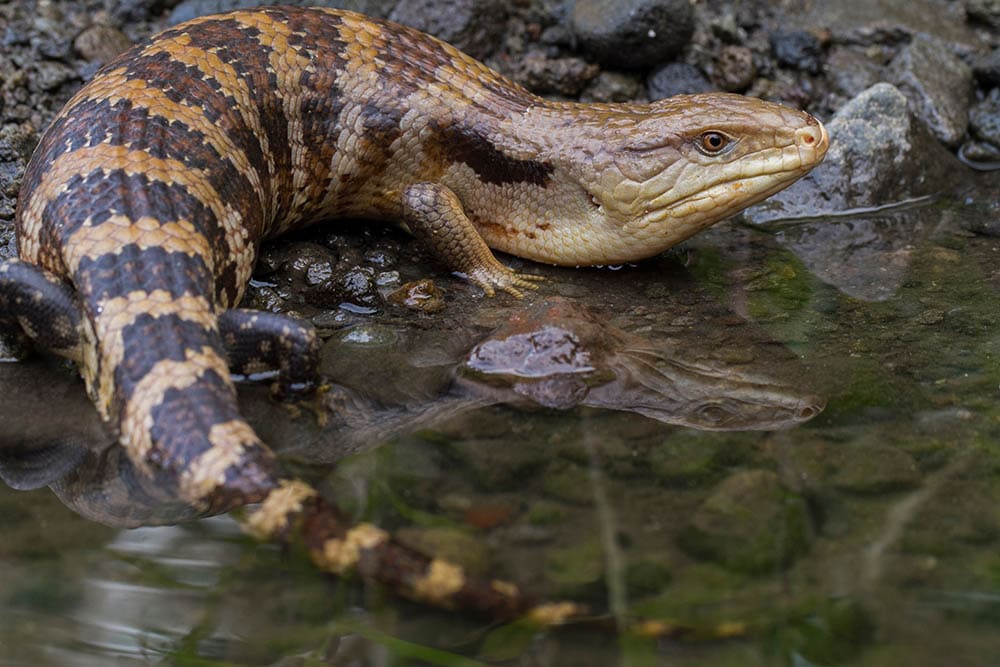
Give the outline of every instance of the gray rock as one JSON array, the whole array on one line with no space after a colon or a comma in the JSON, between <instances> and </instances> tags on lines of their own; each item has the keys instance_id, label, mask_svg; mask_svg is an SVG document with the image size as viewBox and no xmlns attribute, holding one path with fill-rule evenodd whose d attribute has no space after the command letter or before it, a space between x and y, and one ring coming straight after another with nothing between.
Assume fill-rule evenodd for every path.
<instances>
[{"instance_id":1,"label":"gray rock","mask_svg":"<svg viewBox=\"0 0 1000 667\"><path fill-rule=\"evenodd\" d=\"M16 200L22 176L28 159L38 140L37 136L25 127L16 125L5 125L0 130L0 225L13 221Z\"/></svg>"},{"instance_id":2,"label":"gray rock","mask_svg":"<svg viewBox=\"0 0 1000 667\"><path fill-rule=\"evenodd\" d=\"M909 112L906 97L890 83L880 83L861 93L842 108L827 125L832 144L824 162L797 183L761 204L746 210L744 217L755 224L779 219L836 214L852 209L880 207L940 192L967 170L932 137L923 123Z\"/></svg>"},{"instance_id":3,"label":"gray rock","mask_svg":"<svg viewBox=\"0 0 1000 667\"><path fill-rule=\"evenodd\" d=\"M975 137L996 147L1000 147L1000 88L994 88L986 98L974 106L970 112L969 121L971 134Z\"/></svg>"},{"instance_id":4,"label":"gray rock","mask_svg":"<svg viewBox=\"0 0 1000 667\"><path fill-rule=\"evenodd\" d=\"M757 74L753 59L753 52L745 46L728 45L722 49L714 63L711 74L713 82L723 91L732 92L739 92L746 91L752 84Z\"/></svg>"},{"instance_id":5,"label":"gray rock","mask_svg":"<svg viewBox=\"0 0 1000 667\"><path fill-rule=\"evenodd\" d=\"M56 61L39 61L36 66L36 70L30 84L34 90L49 92L55 91L65 84L76 79L77 75L75 71L67 65Z\"/></svg>"},{"instance_id":6,"label":"gray rock","mask_svg":"<svg viewBox=\"0 0 1000 667\"><path fill-rule=\"evenodd\" d=\"M943 144L955 148L964 137L968 122L968 112L972 91L972 69L940 43L927 37L916 36L889 65L890 77L907 97L916 114L922 119Z\"/></svg>"},{"instance_id":7,"label":"gray rock","mask_svg":"<svg viewBox=\"0 0 1000 667\"><path fill-rule=\"evenodd\" d=\"M643 89L642 85L636 77L629 74L612 71L603 71L591 82L581 96L581 101L586 102L613 103L637 101Z\"/></svg>"},{"instance_id":8,"label":"gray rock","mask_svg":"<svg viewBox=\"0 0 1000 667\"><path fill-rule=\"evenodd\" d=\"M822 46L816 36L806 31L779 31L771 34L770 39L772 51L780 64L817 75L821 70Z\"/></svg>"},{"instance_id":9,"label":"gray rock","mask_svg":"<svg viewBox=\"0 0 1000 667\"><path fill-rule=\"evenodd\" d=\"M494 52L501 43L507 14L507 4L501 0L411 0L397 4L388 18L422 30L440 38L474 57L482 59Z\"/></svg>"},{"instance_id":10,"label":"gray rock","mask_svg":"<svg viewBox=\"0 0 1000 667\"><path fill-rule=\"evenodd\" d=\"M691 3L686 0L576 0L571 19L573 31L585 51L604 64L629 69L642 69L667 61L681 51L691 38L694 24Z\"/></svg>"},{"instance_id":11,"label":"gray rock","mask_svg":"<svg viewBox=\"0 0 1000 667\"><path fill-rule=\"evenodd\" d=\"M819 27L829 31L839 43L849 42L874 46L908 40L917 35L928 35L969 52L979 51L984 45L983 39L968 22L961 2L943 2L939 0L839 0L835 2L784 3L783 8L783 23L786 29L810 30Z\"/></svg>"},{"instance_id":12,"label":"gray rock","mask_svg":"<svg viewBox=\"0 0 1000 667\"><path fill-rule=\"evenodd\" d=\"M240 9L244 9L266 5L277 4L272 0L185 0L174 8L170 15L168 23L172 25L202 16ZM371 16L386 17L396 5L396 0L282 0L280 4L295 6L317 6L355 11Z\"/></svg>"},{"instance_id":13,"label":"gray rock","mask_svg":"<svg viewBox=\"0 0 1000 667\"><path fill-rule=\"evenodd\" d=\"M110 7L110 13L119 24L129 24L148 20L154 16L162 13L172 3L165 0L112 0Z\"/></svg>"},{"instance_id":14,"label":"gray rock","mask_svg":"<svg viewBox=\"0 0 1000 667\"><path fill-rule=\"evenodd\" d=\"M984 86L995 86L1000 85L1000 47L987 54L977 59L973 68L973 72L977 80Z\"/></svg>"},{"instance_id":15,"label":"gray rock","mask_svg":"<svg viewBox=\"0 0 1000 667\"><path fill-rule=\"evenodd\" d=\"M776 473L766 470L747 470L735 473L720 484L715 491L696 511L679 537L680 546L693 556L717 562L737 571L757 573L788 565L808 550L813 536L805 500L784 487Z\"/></svg>"},{"instance_id":16,"label":"gray rock","mask_svg":"<svg viewBox=\"0 0 1000 667\"><path fill-rule=\"evenodd\" d=\"M915 247L934 227L936 218L924 208L903 210L879 210L948 190L971 172L935 140L923 123L908 111L906 98L892 84L879 83L855 98L842 108L827 126L832 142L826 161L797 183L768 200L744 212L745 219L760 224L782 219L818 217L852 213L850 217L784 224L777 231L777 242L792 251L815 276L857 299L879 301L891 298L902 284Z\"/></svg>"},{"instance_id":17,"label":"gray rock","mask_svg":"<svg viewBox=\"0 0 1000 667\"><path fill-rule=\"evenodd\" d=\"M598 66L577 57L552 58L547 56L545 52L536 49L527 52L515 63L510 75L516 81L535 93L577 96L591 80L599 74L600 70Z\"/></svg>"},{"instance_id":18,"label":"gray rock","mask_svg":"<svg viewBox=\"0 0 1000 667\"><path fill-rule=\"evenodd\" d=\"M94 24L86 29L77 36L73 43L74 50L86 61L102 64L106 63L129 48L133 44L126 35L116 28L103 24Z\"/></svg>"},{"instance_id":19,"label":"gray rock","mask_svg":"<svg viewBox=\"0 0 1000 667\"><path fill-rule=\"evenodd\" d=\"M654 70L647 79L646 86L649 99L654 101L682 94L692 94L708 92L714 89L712 85L701 71L694 65L678 62L665 65Z\"/></svg>"},{"instance_id":20,"label":"gray rock","mask_svg":"<svg viewBox=\"0 0 1000 667\"><path fill-rule=\"evenodd\" d=\"M830 51L827 56L826 76L835 90L849 98L853 97L870 87L883 80L883 65L860 49L851 47L835 46Z\"/></svg>"},{"instance_id":21,"label":"gray rock","mask_svg":"<svg viewBox=\"0 0 1000 667\"><path fill-rule=\"evenodd\" d=\"M979 23L995 30L1000 30L1000 0L965 0L965 10L968 17L972 22Z\"/></svg>"}]
</instances>

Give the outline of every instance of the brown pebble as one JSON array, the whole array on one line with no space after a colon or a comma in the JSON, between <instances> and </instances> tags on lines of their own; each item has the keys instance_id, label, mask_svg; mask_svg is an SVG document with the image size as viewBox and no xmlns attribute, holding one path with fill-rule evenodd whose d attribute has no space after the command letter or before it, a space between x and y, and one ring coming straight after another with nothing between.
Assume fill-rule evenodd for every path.
<instances>
[{"instance_id":1,"label":"brown pebble","mask_svg":"<svg viewBox=\"0 0 1000 667\"><path fill-rule=\"evenodd\" d=\"M396 305L428 313L438 312L444 308L443 296L433 281L430 278L406 283L388 295L388 301Z\"/></svg>"},{"instance_id":2,"label":"brown pebble","mask_svg":"<svg viewBox=\"0 0 1000 667\"><path fill-rule=\"evenodd\" d=\"M81 32L76 38L73 45L75 50L81 57L90 62L106 63L132 46L131 40L119 30L111 26L100 24L95 24Z\"/></svg>"}]
</instances>

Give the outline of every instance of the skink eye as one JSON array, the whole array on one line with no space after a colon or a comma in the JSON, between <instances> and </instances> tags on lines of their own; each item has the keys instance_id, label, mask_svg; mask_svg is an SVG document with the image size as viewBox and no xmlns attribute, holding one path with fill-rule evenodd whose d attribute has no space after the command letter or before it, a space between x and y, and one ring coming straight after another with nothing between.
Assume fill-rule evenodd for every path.
<instances>
[{"instance_id":1,"label":"skink eye","mask_svg":"<svg viewBox=\"0 0 1000 667\"><path fill-rule=\"evenodd\" d=\"M707 131L699 135L696 140L696 144L699 150L707 155L717 155L724 151L731 143L731 139L723 133L716 131Z\"/></svg>"}]
</instances>

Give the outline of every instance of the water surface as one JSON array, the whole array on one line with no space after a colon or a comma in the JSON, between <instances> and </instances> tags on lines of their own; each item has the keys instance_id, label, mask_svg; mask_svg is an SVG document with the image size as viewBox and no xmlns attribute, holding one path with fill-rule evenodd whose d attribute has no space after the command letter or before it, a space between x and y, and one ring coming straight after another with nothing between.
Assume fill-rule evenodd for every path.
<instances>
[{"instance_id":1,"label":"water surface","mask_svg":"<svg viewBox=\"0 0 1000 667\"><path fill-rule=\"evenodd\" d=\"M897 211L754 228L728 222L653 261L616 270L540 269L551 279L526 301L478 298L475 289L443 277L447 308L422 316L398 309L339 316L324 348L324 371L341 382L346 409L324 430L304 417L292 421L251 387L242 392L253 421L292 466L356 515L397 531L404 539L461 560L471 571L506 577L543 594L586 601L623 625L646 619L677 629L672 639L618 638L588 626L541 634L519 625L501 626L400 601L374 588L317 574L302 555L250 541L229 517L130 530L102 526L72 513L47 488L19 492L0 485L0 661L5 665L197 664L364 665L991 665L1000 651L1000 239L967 231L995 223L1000 180L986 178L974 193ZM653 350L653 364L677 362L654 389L674 398L662 411L612 403L623 391L600 391L607 376L588 376L574 346L566 351L566 375L539 388L523 378L493 378L457 370L477 346L516 314L553 295L579 305L622 336L617 345ZM748 376L785 394L826 404L821 413L764 430L745 402L731 410L746 419L723 431L669 416L698 410L704 419L719 419ZM48 397L23 420L56 422L73 408ZM0 375L0 392L25 392L8 376Z\"/></svg>"}]
</instances>

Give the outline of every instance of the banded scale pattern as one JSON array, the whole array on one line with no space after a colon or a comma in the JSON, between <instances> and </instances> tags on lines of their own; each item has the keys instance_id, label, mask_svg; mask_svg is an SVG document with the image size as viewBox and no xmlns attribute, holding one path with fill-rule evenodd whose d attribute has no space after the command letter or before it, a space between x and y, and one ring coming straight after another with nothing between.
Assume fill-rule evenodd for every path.
<instances>
[{"instance_id":1,"label":"banded scale pattern","mask_svg":"<svg viewBox=\"0 0 1000 667\"><path fill-rule=\"evenodd\" d=\"M314 381L317 341L313 329L290 318L235 310L263 239L324 219L359 217L401 221L449 267L492 294L498 288L519 296L537 277L515 273L495 260L490 247L540 261L571 265L620 262L647 257L789 184L821 161L828 142L821 124L806 113L731 95L688 96L650 105L584 105L545 101L440 41L409 28L338 10L273 7L197 19L166 31L111 62L67 104L44 136L25 173L16 220L20 260L0 265L0 323L19 328L43 346L77 361L94 403L137 467L205 514L262 502L254 520L262 536L302 530L318 564L338 573L354 566L416 598L451 606L460 602L506 615L530 605L510 583L470 584L454 566L413 555L372 527L346 528L334 510L303 485L284 479L274 456L237 411L230 369L277 367L287 391L308 390Z\"/></svg>"}]
</instances>

